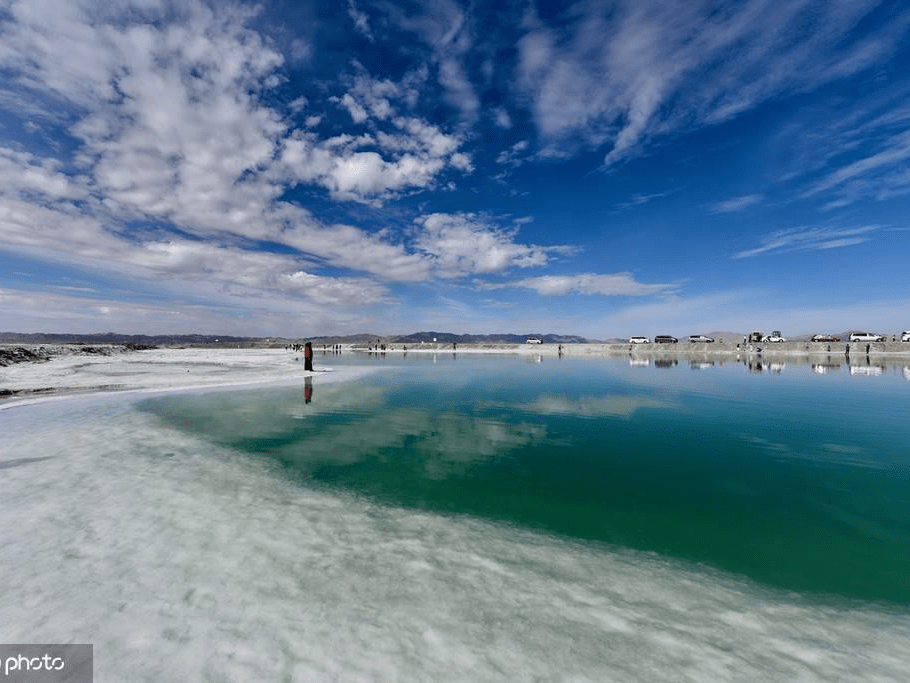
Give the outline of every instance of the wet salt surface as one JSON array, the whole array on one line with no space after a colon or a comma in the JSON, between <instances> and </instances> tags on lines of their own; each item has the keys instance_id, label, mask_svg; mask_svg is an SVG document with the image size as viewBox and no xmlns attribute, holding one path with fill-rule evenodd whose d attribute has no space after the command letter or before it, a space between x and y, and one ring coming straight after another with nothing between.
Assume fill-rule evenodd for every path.
<instances>
[{"instance_id":1,"label":"wet salt surface","mask_svg":"<svg viewBox=\"0 0 910 683\"><path fill-rule=\"evenodd\" d=\"M275 465L164 427L153 415L134 410L133 399L123 394L47 402L0 413L0 642L89 642L95 645L95 681L230 680L698 680L901 681L910 667L910 617L893 609L869 605L821 606L797 596L761 588L721 573L643 553L581 543L460 516L441 516L375 504L352 495L309 489L287 479Z\"/></svg>"},{"instance_id":2,"label":"wet salt surface","mask_svg":"<svg viewBox=\"0 0 910 683\"><path fill-rule=\"evenodd\" d=\"M153 349L104 356L60 355L46 362L22 363L0 368L0 389L17 393L14 399L0 400L0 410L31 396L61 395L90 391L157 390L251 385L272 382L302 381L308 372L304 371L302 353L279 349ZM316 363L319 374L332 371L331 367ZM348 373L358 373L352 368L347 368Z\"/></svg>"}]
</instances>

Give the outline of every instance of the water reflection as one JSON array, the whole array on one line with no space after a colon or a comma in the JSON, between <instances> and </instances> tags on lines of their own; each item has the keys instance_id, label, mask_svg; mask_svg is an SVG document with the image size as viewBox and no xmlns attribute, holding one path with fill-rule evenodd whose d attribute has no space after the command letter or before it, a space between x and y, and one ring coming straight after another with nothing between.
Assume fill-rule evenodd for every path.
<instances>
[{"instance_id":1,"label":"water reflection","mask_svg":"<svg viewBox=\"0 0 910 683\"><path fill-rule=\"evenodd\" d=\"M166 424L269 462L302 485L345 489L394 506L414 507L441 514L466 514L695 560L787 587L874 598L910 600L906 538L906 472L895 463L907 440L908 408L900 401L874 421L858 420L845 396L862 394L884 403L890 396L886 382L833 383L823 392L801 380L764 382L737 364L725 370L705 359L705 373L629 371L624 359L563 360L530 369L525 358L465 359L456 365L407 362L396 371L346 385L320 384L320 401L303 407L298 388L155 398L143 404ZM653 367L673 367L679 360L659 358Z\"/></svg>"},{"instance_id":2,"label":"water reflection","mask_svg":"<svg viewBox=\"0 0 910 683\"><path fill-rule=\"evenodd\" d=\"M513 404L484 404L489 407L495 405L504 409L510 409L537 415L559 415L586 418L621 417L627 418L643 408L680 410L679 405L668 399L648 395L628 394L604 394L606 395L570 397L565 395L550 395L542 396L532 402Z\"/></svg>"},{"instance_id":3,"label":"water reflection","mask_svg":"<svg viewBox=\"0 0 910 683\"><path fill-rule=\"evenodd\" d=\"M313 395L313 390L312 377L307 375L304 380L304 399L306 404L311 403Z\"/></svg>"},{"instance_id":4,"label":"water reflection","mask_svg":"<svg viewBox=\"0 0 910 683\"><path fill-rule=\"evenodd\" d=\"M899 363L894 360L870 355L847 355L841 356L825 355L789 356L785 358L750 353L748 354L737 354L734 358L726 357L726 360L733 360L751 373L758 374L782 374L793 369L808 368L815 375L827 375L841 372L842 366L846 366L847 373L852 376L879 376L887 374L889 365L893 372L901 374L910 380L910 366L903 358ZM725 358L685 355L678 357L657 356L636 354L628 356L628 366L636 367L672 368L681 362L687 363L692 370L710 370L724 367Z\"/></svg>"},{"instance_id":5,"label":"water reflection","mask_svg":"<svg viewBox=\"0 0 910 683\"><path fill-rule=\"evenodd\" d=\"M879 376L885 374L886 370L886 366L882 365L873 365L850 365L849 370L851 376Z\"/></svg>"}]
</instances>

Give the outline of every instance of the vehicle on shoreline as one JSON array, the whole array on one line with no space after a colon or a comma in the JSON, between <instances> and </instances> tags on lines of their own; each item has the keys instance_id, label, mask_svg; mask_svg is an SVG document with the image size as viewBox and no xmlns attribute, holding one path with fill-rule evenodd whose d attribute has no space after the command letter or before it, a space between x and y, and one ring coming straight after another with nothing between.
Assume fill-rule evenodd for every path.
<instances>
[{"instance_id":1,"label":"vehicle on shoreline","mask_svg":"<svg viewBox=\"0 0 910 683\"><path fill-rule=\"evenodd\" d=\"M815 342L838 342L841 340L837 337L832 335L826 334L816 334L812 336L810 341Z\"/></svg>"},{"instance_id":2,"label":"vehicle on shoreline","mask_svg":"<svg viewBox=\"0 0 910 683\"><path fill-rule=\"evenodd\" d=\"M689 343L712 343L716 340L714 338L699 334L694 335L690 335L688 339Z\"/></svg>"},{"instance_id":3,"label":"vehicle on shoreline","mask_svg":"<svg viewBox=\"0 0 910 683\"><path fill-rule=\"evenodd\" d=\"M762 341L766 343L782 343L786 341L781 332L779 331L772 331L769 335L765 337Z\"/></svg>"},{"instance_id":4,"label":"vehicle on shoreline","mask_svg":"<svg viewBox=\"0 0 910 683\"><path fill-rule=\"evenodd\" d=\"M658 335L654 337L654 343L677 343L678 339L670 335Z\"/></svg>"},{"instance_id":5,"label":"vehicle on shoreline","mask_svg":"<svg viewBox=\"0 0 910 683\"><path fill-rule=\"evenodd\" d=\"M526 341L527 344L542 344L542 340L541 340L537 338L528 338Z\"/></svg>"},{"instance_id":6,"label":"vehicle on shoreline","mask_svg":"<svg viewBox=\"0 0 910 683\"><path fill-rule=\"evenodd\" d=\"M643 344L650 343L650 341L647 337L641 336L634 336L629 338L629 344Z\"/></svg>"},{"instance_id":7,"label":"vehicle on shoreline","mask_svg":"<svg viewBox=\"0 0 910 683\"><path fill-rule=\"evenodd\" d=\"M859 331L860 332L851 332L849 339L850 342L882 342L886 341L886 336L875 334L875 333Z\"/></svg>"},{"instance_id":8,"label":"vehicle on shoreline","mask_svg":"<svg viewBox=\"0 0 910 683\"><path fill-rule=\"evenodd\" d=\"M901 342L910 342L910 330L906 330L908 331L903 331L901 337Z\"/></svg>"}]
</instances>

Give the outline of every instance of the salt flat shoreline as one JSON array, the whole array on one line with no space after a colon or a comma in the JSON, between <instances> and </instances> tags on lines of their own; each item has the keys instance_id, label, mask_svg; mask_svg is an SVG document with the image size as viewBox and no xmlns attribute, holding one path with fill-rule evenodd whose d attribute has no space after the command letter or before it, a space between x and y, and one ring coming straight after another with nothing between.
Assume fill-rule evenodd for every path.
<instances>
[{"instance_id":1,"label":"salt flat shoreline","mask_svg":"<svg viewBox=\"0 0 910 683\"><path fill-rule=\"evenodd\" d=\"M316 372L304 370L301 353L283 349L167 348L136 350L118 345L94 345L95 351L86 353L77 349L78 345L42 345L41 357L0 367L0 410L43 400L103 392L160 392L211 389L268 384L303 384L307 378L317 377L320 383L347 381L378 369L354 367L333 368L324 363L317 363ZM0 345L0 350L27 348L20 345Z\"/></svg>"},{"instance_id":2,"label":"salt flat shoreline","mask_svg":"<svg viewBox=\"0 0 910 683\"><path fill-rule=\"evenodd\" d=\"M363 353L449 353L508 354L551 356L626 356L630 355L653 356L669 355L725 358L760 353L765 357L803 357L810 358L833 355L846 355L849 347L849 355L866 355L867 344L843 342L819 343L798 341L763 344L748 344L724 342L704 343L691 343L683 341L675 344L584 343L560 344L500 344L494 343L472 344L431 343L386 345L385 351L359 345L344 348ZM910 343L902 342L869 343L868 355L880 357L910 357Z\"/></svg>"},{"instance_id":3,"label":"salt flat shoreline","mask_svg":"<svg viewBox=\"0 0 910 683\"><path fill-rule=\"evenodd\" d=\"M317 372L303 370L302 353L284 347L232 348L214 346L138 348L130 345L78 344L34 345L0 344L0 409L53 396L118 391L168 391L278 383L303 382L306 377L319 376L321 382L347 380L378 369L347 366L335 369L328 366L320 348L315 349ZM341 347L344 353L427 354L481 354L518 355L530 357L630 357L651 358L672 357L705 360L759 357L758 345L683 342L676 344L632 344L608 343L562 344L445 344L387 345L386 350L372 351L367 346L351 345ZM813 361L846 356L848 346L853 357L902 360L910 358L910 343L890 342L868 344L859 344L794 342L761 345L760 357Z\"/></svg>"}]
</instances>

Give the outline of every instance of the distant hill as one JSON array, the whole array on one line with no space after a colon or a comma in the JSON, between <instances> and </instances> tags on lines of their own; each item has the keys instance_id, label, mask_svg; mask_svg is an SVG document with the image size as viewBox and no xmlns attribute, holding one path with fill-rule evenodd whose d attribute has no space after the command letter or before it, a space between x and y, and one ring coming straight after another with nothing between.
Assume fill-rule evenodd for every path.
<instances>
[{"instance_id":1,"label":"distant hill","mask_svg":"<svg viewBox=\"0 0 910 683\"><path fill-rule=\"evenodd\" d=\"M407 335L399 335L391 337L390 341L397 343L410 343L431 342L435 339L437 343L456 343L471 344L496 343L519 344L524 343L530 338L540 339L543 343L585 343L590 341L583 337L572 335L543 334L539 333L517 334L505 333L480 335L447 333L449 332L420 332Z\"/></svg>"},{"instance_id":2,"label":"distant hill","mask_svg":"<svg viewBox=\"0 0 910 683\"><path fill-rule=\"evenodd\" d=\"M301 337L315 344L368 344L379 339L387 342L388 338L381 335L369 333L360 333L349 335L332 335L308 337Z\"/></svg>"},{"instance_id":3,"label":"distant hill","mask_svg":"<svg viewBox=\"0 0 910 683\"><path fill-rule=\"evenodd\" d=\"M26 333L0 332L0 343L13 344L49 344L70 343L155 345L236 344L267 343L272 345L299 341L305 339L317 344L367 344L375 342L411 344L436 341L443 344L460 343L525 343L528 338L536 338L545 343L585 343L591 341L581 336L532 333L526 334L499 334L477 335L430 331L403 335L384 335L365 333L346 335L305 336L294 339L286 339L278 337L242 337L226 335L179 334L167 335L132 335L109 332L89 334L55 333Z\"/></svg>"}]
</instances>

